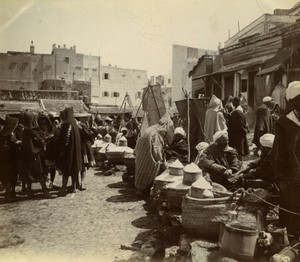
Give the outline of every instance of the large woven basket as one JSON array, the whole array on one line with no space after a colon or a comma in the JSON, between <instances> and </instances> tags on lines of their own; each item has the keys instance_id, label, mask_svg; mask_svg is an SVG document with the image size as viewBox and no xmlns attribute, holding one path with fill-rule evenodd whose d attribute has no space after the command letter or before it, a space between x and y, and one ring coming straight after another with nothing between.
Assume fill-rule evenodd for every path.
<instances>
[{"instance_id":1,"label":"large woven basket","mask_svg":"<svg viewBox=\"0 0 300 262\"><path fill-rule=\"evenodd\" d=\"M187 195L183 198L182 207L182 225L188 233L192 234L192 235L217 239L219 234L221 221L222 222L226 223L229 219L228 211L231 210L231 206L232 202L230 197L224 197L208 199L199 199L190 197ZM256 221L255 216L241 209L238 212L238 220L249 225L255 225Z\"/></svg>"}]
</instances>

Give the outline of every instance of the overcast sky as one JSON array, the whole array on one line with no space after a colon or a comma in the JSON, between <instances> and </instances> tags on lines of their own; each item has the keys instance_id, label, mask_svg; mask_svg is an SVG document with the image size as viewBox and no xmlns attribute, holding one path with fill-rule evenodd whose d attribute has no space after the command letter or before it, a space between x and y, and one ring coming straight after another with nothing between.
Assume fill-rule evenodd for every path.
<instances>
[{"instance_id":1,"label":"overcast sky","mask_svg":"<svg viewBox=\"0 0 300 262\"><path fill-rule=\"evenodd\" d=\"M216 50L219 42L224 43L230 31L231 37L238 31L238 20L241 29L265 13L272 13L275 8L290 8L300 0L96 0L0 0L0 52L15 51L29 51L30 41L34 41L36 53L51 53L53 43L70 46L76 45L77 53L100 55L102 64L110 64L126 68L148 70L148 76L153 75L166 74L171 70L172 54L172 44L177 44L200 48Z\"/></svg>"}]
</instances>

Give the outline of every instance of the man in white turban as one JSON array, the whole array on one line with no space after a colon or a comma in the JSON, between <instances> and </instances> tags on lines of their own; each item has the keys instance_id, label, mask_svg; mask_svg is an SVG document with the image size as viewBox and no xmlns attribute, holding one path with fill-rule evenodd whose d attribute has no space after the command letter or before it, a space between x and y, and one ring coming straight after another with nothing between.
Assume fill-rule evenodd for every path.
<instances>
[{"instance_id":1,"label":"man in white turban","mask_svg":"<svg viewBox=\"0 0 300 262\"><path fill-rule=\"evenodd\" d=\"M167 147L165 151L166 155L166 160L175 160L177 159L183 163L187 163L188 161L188 145L186 139L185 140L186 134L183 128L181 127L177 127L174 132L174 137L172 143L169 147Z\"/></svg>"},{"instance_id":2,"label":"man in white turban","mask_svg":"<svg viewBox=\"0 0 300 262\"><path fill-rule=\"evenodd\" d=\"M293 212L300 213L300 201L296 201L299 199L300 190L300 81L294 81L289 84L286 93L287 101L291 104L292 110L281 116L276 122L274 146L273 145L274 161L274 171L276 183L280 190L280 206ZM279 214L281 225L287 227L288 233L293 234L298 231L300 231L300 221L299 217L281 210Z\"/></svg>"},{"instance_id":3,"label":"man in white turban","mask_svg":"<svg viewBox=\"0 0 300 262\"><path fill-rule=\"evenodd\" d=\"M229 181L233 174L240 170L242 166L242 162L238 158L238 154L236 150L228 146L229 139L227 131L223 130L224 131L219 131L214 134L213 137L214 142L207 147L199 158L198 166L205 172L209 174L212 181L220 184L224 186L230 190L234 189L234 184Z\"/></svg>"}]
</instances>

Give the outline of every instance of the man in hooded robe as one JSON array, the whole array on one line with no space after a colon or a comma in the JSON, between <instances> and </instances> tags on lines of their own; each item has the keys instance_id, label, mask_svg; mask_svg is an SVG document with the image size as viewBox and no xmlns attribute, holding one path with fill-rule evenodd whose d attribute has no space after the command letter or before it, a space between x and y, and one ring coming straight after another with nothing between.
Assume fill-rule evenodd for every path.
<instances>
[{"instance_id":1,"label":"man in hooded robe","mask_svg":"<svg viewBox=\"0 0 300 262\"><path fill-rule=\"evenodd\" d=\"M287 227L288 233L293 234L300 231L300 202L298 201L300 190L300 81L293 81L288 86L286 93L286 99L291 104L292 110L281 116L276 122L275 137L273 148L275 181L280 190L280 206L292 212L280 210L279 215L281 226ZM298 213L298 215L291 213L291 212Z\"/></svg>"},{"instance_id":2,"label":"man in hooded robe","mask_svg":"<svg viewBox=\"0 0 300 262\"><path fill-rule=\"evenodd\" d=\"M4 184L6 189L5 194L5 199L8 201L15 199L15 188L17 180L17 171L16 158L17 146L21 141L17 140L14 134L14 132L18 124L18 119L16 118L7 116L3 127L0 132L0 181Z\"/></svg>"},{"instance_id":3,"label":"man in hooded robe","mask_svg":"<svg viewBox=\"0 0 300 262\"><path fill-rule=\"evenodd\" d=\"M148 195L155 178L160 172L161 168L164 164L164 160L163 151L165 145L165 141L171 144L174 134L174 129L173 122L168 114L165 114L159 121L158 123L146 129L145 133L138 139L135 151L136 158L135 163L135 186L137 189L139 194L143 194Z\"/></svg>"},{"instance_id":4,"label":"man in hooded robe","mask_svg":"<svg viewBox=\"0 0 300 262\"><path fill-rule=\"evenodd\" d=\"M23 122L24 126L24 130L22 140L21 159L22 157L22 167L26 183L27 181L27 192L28 196L33 196L33 192L31 189L32 179L36 180L40 182L45 198L52 198L52 196L50 195L46 186L41 157L45 144L45 140L41 131L38 125L37 119L37 115L31 112L25 112Z\"/></svg>"},{"instance_id":5,"label":"man in hooded robe","mask_svg":"<svg viewBox=\"0 0 300 262\"><path fill-rule=\"evenodd\" d=\"M209 103L207 110L206 109L204 128L204 133L206 137L206 142L210 143L213 139L213 135L218 131L222 130L227 129L226 125L226 121L224 115L222 111L223 110L222 101L214 95L213 95Z\"/></svg>"},{"instance_id":6,"label":"man in hooded robe","mask_svg":"<svg viewBox=\"0 0 300 262\"><path fill-rule=\"evenodd\" d=\"M80 134L78 126L74 117L74 112L72 107L68 107L70 108L66 108L62 111L60 116L62 121L60 133L57 142L58 150L57 167L62 171L63 175L62 189L59 193L59 196L66 196L66 190L68 182L68 178L71 176L72 181L72 185L71 192L76 192L76 183L78 180L78 175L80 170L82 170L82 158Z\"/></svg>"}]
</instances>

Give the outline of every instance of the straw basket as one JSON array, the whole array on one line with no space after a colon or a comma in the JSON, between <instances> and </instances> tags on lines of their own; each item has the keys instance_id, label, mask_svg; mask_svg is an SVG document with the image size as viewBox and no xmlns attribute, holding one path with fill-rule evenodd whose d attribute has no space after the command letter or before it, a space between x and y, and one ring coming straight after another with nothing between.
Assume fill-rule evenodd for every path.
<instances>
[{"instance_id":1,"label":"straw basket","mask_svg":"<svg viewBox=\"0 0 300 262\"><path fill-rule=\"evenodd\" d=\"M190 187L189 186L185 186L182 188L171 187L173 186L171 185L177 182L175 182L171 184L167 184L164 188L164 191L167 197L169 204L170 207L174 207L182 209L181 208L183 198L188 192Z\"/></svg>"},{"instance_id":2,"label":"straw basket","mask_svg":"<svg viewBox=\"0 0 300 262\"><path fill-rule=\"evenodd\" d=\"M208 199L199 199L190 197L187 195L183 198L182 207L182 225L188 233L197 236L202 236L210 238L217 239L220 229L220 222L226 222L229 220L228 215L228 211L231 210L231 204L232 202L230 197L224 197ZM238 210L238 219L245 223L249 225L255 225L256 221L255 216L242 210Z\"/></svg>"}]
</instances>

